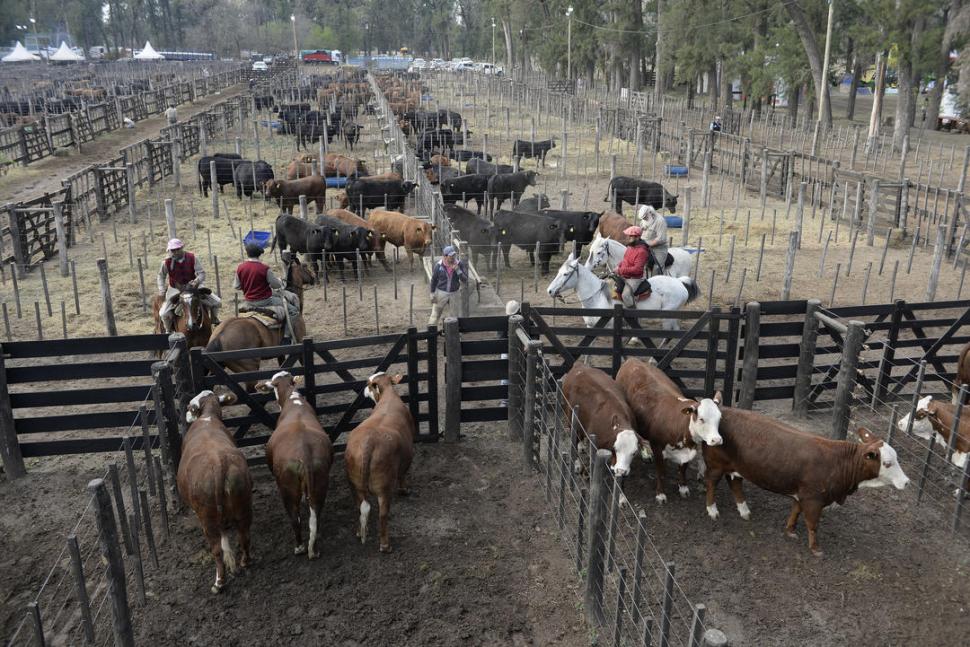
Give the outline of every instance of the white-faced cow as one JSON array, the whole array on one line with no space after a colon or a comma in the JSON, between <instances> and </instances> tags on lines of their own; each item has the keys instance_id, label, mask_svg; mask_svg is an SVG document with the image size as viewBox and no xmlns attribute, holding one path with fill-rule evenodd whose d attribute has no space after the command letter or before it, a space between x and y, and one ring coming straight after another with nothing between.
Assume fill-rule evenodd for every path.
<instances>
[{"instance_id":1,"label":"white-faced cow","mask_svg":"<svg viewBox=\"0 0 970 647\"><path fill-rule=\"evenodd\" d=\"M723 407L719 428L722 445L703 445L703 455L706 466L707 512L713 520L719 516L714 498L716 484L726 475L741 517L747 519L751 516L742 489L743 478L764 489L793 498L792 508L786 524L786 533L794 538L798 517L804 513L811 552L821 557L816 534L822 510L832 503L842 504L848 496L860 488L891 485L902 490L909 481L899 465L895 450L863 427L856 431L862 443L827 439L797 430L773 418L746 410Z\"/></svg>"},{"instance_id":2,"label":"white-faced cow","mask_svg":"<svg viewBox=\"0 0 970 647\"><path fill-rule=\"evenodd\" d=\"M915 415L914 430L919 423L928 423L932 430L934 441L948 447L952 441L953 451L949 462L960 468L965 467L970 451L970 408L964 407L962 411L958 427L956 431L956 438L952 438L953 427L955 422L956 406L952 403L934 400L931 396L927 396L919 401ZM964 492L970 491L970 480L964 484ZM959 488L953 493L959 496Z\"/></svg>"},{"instance_id":3,"label":"white-faced cow","mask_svg":"<svg viewBox=\"0 0 970 647\"><path fill-rule=\"evenodd\" d=\"M224 587L227 570L230 574L236 569L236 563L228 533L234 529L238 532L240 551L239 567L247 567L250 557L250 528L252 517L252 482L245 457L236 446L232 435L223 423L221 405L231 404L236 400L230 393L218 396L212 391L204 390L191 400L186 413L186 419L190 426L184 437L176 484L180 495L196 513L216 564L216 579L210 591L217 593Z\"/></svg>"},{"instance_id":4,"label":"white-faced cow","mask_svg":"<svg viewBox=\"0 0 970 647\"><path fill-rule=\"evenodd\" d=\"M309 559L315 559L319 554L316 549L319 525L328 489L329 473L333 460L333 453L331 440L320 424L313 407L300 395L293 377L288 371L277 372L269 381L257 383L257 389L264 393L274 393L280 408L280 415L265 450L267 462L275 478L285 510L290 519L295 537L294 555L307 552ZM302 541L301 504L305 497L309 512L309 541L305 546Z\"/></svg>"},{"instance_id":5,"label":"white-faced cow","mask_svg":"<svg viewBox=\"0 0 970 647\"><path fill-rule=\"evenodd\" d=\"M689 493L686 477L687 466L697 455L697 447L703 443L718 445L722 442L718 430L720 418L720 392L711 399L705 398L698 401L686 398L670 378L660 369L637 359L630 359L625 361L618 372L616 380L635 416L638 434L649 443L656 463L657 477L655 497L658 503L666 503L666 495L664 491L665 459L679 466L679 493L685 498Z\"/></svg>"}]
</instances>

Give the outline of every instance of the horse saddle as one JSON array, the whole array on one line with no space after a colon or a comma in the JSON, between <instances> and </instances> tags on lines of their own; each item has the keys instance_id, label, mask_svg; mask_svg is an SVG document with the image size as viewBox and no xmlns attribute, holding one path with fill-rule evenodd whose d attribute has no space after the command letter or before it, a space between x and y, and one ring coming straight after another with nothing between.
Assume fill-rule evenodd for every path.
<instances>
[{"instance_id":1,"label":"horse saddle","mask_svg":"<svg viewBox=\"0 0 970 647\"><path fill-rule=\"evenodd\" d=\"M650 282L647 280L643 280L634 292L634 299L638 302L649 298L652 294L652 288ZM623 279L619 277L617 277L612 296L615 301L622 301L622 291L624 286Z\"/></svg>"},{"instance_id":2,"label":"horse saddle","mask_svg":"<svg viewBox=\"0 0 970 647\"><path fill-rule=\"evenodd\" d=\"M276 316L282 313L277 313L275 308L255 308L250 306L242 305L239 310L241 317L257 319L256 320L270 330L278 329L282 327L283 321Z\"/></svg>"},{"instance_id":3,"label":"horse saddle","mask_svg":"<svg viewBox=\"0 0 970 647\"><path fill-rule=\"evenodd\" d=\"M673 255L668 252L665 259L664 266L666 268L670 267L674 261ZM651 253L648 259L648 267L652 269L652 268L656 266L656 261L655 256Z\"/></svg>"}]
</instances>

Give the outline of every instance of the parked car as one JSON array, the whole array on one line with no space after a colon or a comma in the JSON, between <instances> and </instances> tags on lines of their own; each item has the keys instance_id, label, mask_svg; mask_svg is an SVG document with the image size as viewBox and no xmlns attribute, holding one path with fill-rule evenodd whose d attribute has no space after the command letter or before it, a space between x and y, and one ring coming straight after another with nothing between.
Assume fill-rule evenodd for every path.
<instances>
[{"instance_id":1,"label":"parked car","mask_svg":"<svg viewBox=\"0 0 970 647\"><path fill-rule=\"evenodd\" d=\"M413 72L420 71L428 67L427 62L422 58L414 58L411 64L408 69L408 72Z\"/></svg>"},{"instance_id":2,"label":"parked car","mask_svg":"<svg viewBox=\"0 0 970 647\"><path fill-rule=\"evenodd\" d=\"M252 71L259 72L267 72L269 68L267 63L263 61L257 61L252 64Z\"/></svg>"},{"instance_id":3,"label":"parked car","mask_svg":"<svg viewBox=\"0 0 970 647\"><path fill-rule=\"evenodd\" d=\"M480 69L480 71L487 75L493 75L500 76L504 73L501 67L495 65L490 63L482 63Z\"/></svg>"}]
</instances>

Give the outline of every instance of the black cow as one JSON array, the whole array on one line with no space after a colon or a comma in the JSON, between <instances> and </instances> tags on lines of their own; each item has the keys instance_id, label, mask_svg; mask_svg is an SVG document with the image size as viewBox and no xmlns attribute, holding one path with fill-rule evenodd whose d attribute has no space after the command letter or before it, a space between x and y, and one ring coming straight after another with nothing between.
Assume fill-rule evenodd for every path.
<instances>
[{"instance_id":1,"label":"black cow","mask_svg":"<svg viewBox=\"0 0 970 647\"><path fill-rule=\"evenodd\" d=\"M477 158L478 159L484 159L490 163L493 159L492 155L484 153L483 151L479 151L463 149L453 151L451 158L455 161L466 161Z\"/></svg>"},{"instance_id":2,"label":"black cow","mask_svg":"<svg viewBox=\"0 0 970 647\"><path fill-rule=\"evenodd\" d=\"M346 142L349 149L353 151L353 146L359 141L360 135L360 131L363 127L350 120L341 123L341 128L343 137Z\"/></svg>"},{"instance_id":3,"label":"black cow","mask_svg":"<svg viewBox=\"0 0 970 647\"><path fill-rule=\"evenodd\" d=\"M550 207L550 203L548 197L544 194L537 194L529 198L521 200L514 210L527 213L538 214L541 209L545 209Z\"/></svg>"},{"instance_id":4,"label":"black cow","mask_svg":"<svg viewBox=\"0 0 970 647\"><path fill-rule=\"evenodd\" d=\"M333 264L339 271L341 280L344 280L344 260L349 262L356 277L359 267L357 261L359 252L361 260L365 261L365 269L372 246L372 240L374 232L362 226L355 226L326 215L319 215L316 219L316 225L330 229L332 239L332 248L326 251L324 260L328 265Z\"/></svg>"},{"instance_id":5,"label":"black cow","mask_svg":"<svg viewBox=\"0 0 970 647\"><path fill-rule=\"evenodd\" d=\"M505 267L510 268L509 258L512 244L528 252L531 264L535 266L535 256L536 244L539 243L539 261L542 274L549 274L549 263L552 256L560 251L564 237L563 224L553 218L537 215L524 214L516 211L499 210L494 215L494 226L506 232L499 244L504 254Z\"/></svg>"},{"instance_id":6,"label":"black cow","mask_svg":"<svg viewBox=\"0 0 970 647\"><path fill-rule=\"evenodd\" d=\"M485 195L488 189L489 180L492 176L481 174L459 176L440 182L442 198L444 202L453 204L460 200L464 200L467 205L467 200L474 200L479 214L485 203Z\"/></svg>"},{"instance_id":7,"label":"black cow","mask_svg":"<svg viewBox=\"0 0 970 647\"><path fill-rule=\"evenodd\" d=\"M484 253L489 270L495 270L495 246L506 238L507 231L495 226L489 221L476 215L472 212L456 205L446 204L444 207L445 213L453 229L457 229L460 233L461 238L470 246L473 264L477 265L479 255Z\"/></svg>"},{"instance_id":8,"label":"black cow","mask_svg":"<svg viewBox=\"0 0 970 647\"><path fill-rule=\"evenodd\" d=\"M417 146L419 150L440 149L441 151L454 149L458 137L452 130L446 129L437 129L422 131L417 140Z\"/></svg>"},{"instance_id":9,"label":"black cow","mask_svg":"<svg viewBox=\"0 0 970 647\"><path fill-rule=\"evenodd\" d=\"M314 271L318 270L317 264L321 259L323 252L329 252L333 247L333 232L331 228L313 225L299 218L282 213L276 220L274 237L272 241L270 251L274 250L278 243L281 251L288 248L292 251L307 255L313 265Z\"/></svg>"},{"instance_id":10,"label":"black cow","mask_svg":"<svg viewBox=\"0 0 970 647\"><path fill-rule=\"evenodd\" d=\"M531 170L514 173L491 175L487 187L489 198L489 208L491 213L500 208L506 199L512 199L513 209L518 203L528 186L535 186L537 173Z\"/></svg>"},{"instance_id":11,"label":"black cow","mask_svg":"<svg viewBox=\"0 0 970 647\"><path fill-rule=\"evenodd\" d=\"M222 191L222 186L234 183L234 170L237 165L241 163L240 155L231 154L217 154L215 155L202 157L198 162L199 184L200 191L206 198L211 187L211 171L210 162L216 162L216 181L220 194Z\"/></svg>"},{"instance_id":12,"label":"black cow","mask_svg":"<svg viewBox=\"0 0 970 647\"><path fill-rule=\"evenodd\" d=\"M625 202L631 205L639 204L652 206L656 209L660 209L665 206L672 212L676 209L677 200L678 196L670 194L661 184L646 180L640 180L625 176L617 176L612 179L608 188L608 196L603 200L609 200L609 190L613 192L612 208L621 214L621 203Z\"/></svg>"},{"instance_id":13,"label":"black cow","mask_svg":"<svg viewBox=\"0 0 970 647\"><path fill-rule=\"evenodd\" d=\"M328 143L332 142L332 137L330 130L326 124L306 123L297 124L297 151L301 148L308 150L307 145L318 141L326 135Z\"/></svg>"},{"instance_id":14,"label":"black cow","mask_svg":"<svg viewBox=\"0 0 970 647\"><path fill-rule=\"evenodd\" d=\"M499 174L507 174L515 172L513 166L501 164L493 164L479 158L474 158L469 160L466 164L465 170L466 174L486 174L490 175Z\"/></svg>"},{"instance_id":15,"label":"black cow","mask_svg":"<svg viewBox=\"0 0 970 647\"><path fill-rule=\"evenodd\" d=\"M237 164L234 171L234 184L236 189L237 197L241 199L244 193L249 198L257 191L262 193L265 182L275 178L274 172L270 164L262 160L259 160L255 162L243 161Z\"/></svg>"},{"instance_id":16,"label":"black cow","mask_svg":"<svg viewBox=\"0 0 970 647\"><path fill-rule=\"evenodd\" d=\"M264 96L255 96L254 99L255 105L255 109L258 111L265 109L270 109L274 107L275 101L273 95L266 95Z\"/></svg>"},{"instance_id":17,"label":"black cow","mask_svg":"<svg viewBox=\"0 0 970 647\"><path fill-rule=\"evenodd\" d=\"M405 200L417 184L408 181L375 179L362 177L349 182L346 187L346 193L348 201L348 209L363 217L367 209L383 208L396 211L403 211Z\"/></svg>"},{"instance_id":18,"label":"black cow","mask_svg":"<svg viewBox=\"0 0 970 647\"><path fill-rule=\"evenodd\" d=\"M512 157L521 156L538 159L543 167L546 155L550 149L555 148L555 139L533 142L521 140L516 140L513 145Z\"/></svg>"},{"instance_id":19,"label":"black cow","mask_svg":"<svg viewBox=\"0 0 970 647\"><path fill-rule=\"evenodd\" d=\"M574 248L577 259L580 255L584 245L591 242L597 229L601 214L596 212L543 209L539 215L553 218L561 222L564 229L564 240L576 243Z\"/></svg>"},{"instance_id":20,"label":"black cow","mask_svg":"<svg viewBox=\"0 0 970 647\"><path fill-rule=\"evenodd\" d=\"M439 109L438 114L438 123L439 127L448 125L449 121L453 131L460 132L462 125L462 117L459 113L445 109Z\"/></svg>"},{"instance_id":21,"label":"black cow","mask_svg":"<svg viewBox=\"0 0 970 647\"><path fill-rule=\"evenodd\" d=\"M426 176L431 184L434 185L440 184L442 181L461 176L460 172L457 168L450 166L446 166L430 165L424 169Z\"/></svg>"}]
</instances>

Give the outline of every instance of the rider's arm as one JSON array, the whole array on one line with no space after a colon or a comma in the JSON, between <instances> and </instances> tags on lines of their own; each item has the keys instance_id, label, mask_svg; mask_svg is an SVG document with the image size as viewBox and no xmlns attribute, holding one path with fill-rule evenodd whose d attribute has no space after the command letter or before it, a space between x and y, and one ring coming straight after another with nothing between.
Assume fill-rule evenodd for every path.
<instances>
[{"instance_id":1,"label":"rider's arm","mask_svg":"<svg viewBox=\"0 0 970 647\"><path fill-rule=\"evenodd\" d=\"M157 289L159 294L165 294L167 291L168 273L166 265L163 260L156 278L157 284Z\"/></svg>"},{"instance_id":2,"label":"rider's arm","mask_svg":"<svg viewBox=\"0 0 970 647\"><path fill-rule=\"evenodd\" d=\"M198 256L195 256L194 269L195 277L196 275L195 281L198 286L203 286L205 282L206 273L200 261Z\"/></svg>"},{"instance_id":3,"label":"rider's arm","mask_svg":"<svg viewBox=\"0 0 970 647\"><path fill-rule=\"evenodd\" d=\"M268 269L266 275L267 281L270 287L275 290L282 289L284 288L283 284L279 278L274 275L271 269Z\"/></svg>"},{"instance_id":4,"label":"rider's arm","mask_svg":"<svg viewBox=\"0 0 970 647\"><path fill-rule=\"evenodd\" d=\"M237 290L241 290L242 288L238 272L238 270L234 273L233 288Z\"/></svg>"}]
</instances>

